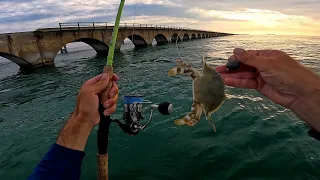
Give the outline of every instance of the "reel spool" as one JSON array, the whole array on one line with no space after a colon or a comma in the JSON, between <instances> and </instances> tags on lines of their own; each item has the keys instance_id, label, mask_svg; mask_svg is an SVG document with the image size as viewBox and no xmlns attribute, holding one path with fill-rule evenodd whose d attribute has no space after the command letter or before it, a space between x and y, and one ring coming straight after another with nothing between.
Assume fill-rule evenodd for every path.
<instances>
[{"instance_id":1,"label":"reel spool","mask_svg":"<svg viewBox=\"0 0 320 180\"><path fill-rule=\"evenodd\" d=\"M151 122L153 117L153 110L156 109L163 115L169 115L172 113L173 109L173 104L170 102L165 102L158 104L152 104L150 105L151 109L150 111L149 120L144 124L141 123L140 120L144 119L142 115L143 105L144 104L150 104L150 102L143 102L143 96L124 96L124 117L125 123L123 123L118 120L114 120L120 127L123 131L131 136L133 136L137 135L140 131L145 129Z\"/></svg>"}]
</instances>

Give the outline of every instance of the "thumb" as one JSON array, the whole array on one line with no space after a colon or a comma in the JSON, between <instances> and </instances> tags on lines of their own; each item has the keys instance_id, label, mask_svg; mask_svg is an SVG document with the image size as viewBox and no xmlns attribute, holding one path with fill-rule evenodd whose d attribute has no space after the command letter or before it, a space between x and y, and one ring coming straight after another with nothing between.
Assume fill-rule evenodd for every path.
<instances>
[{"instance_id":1,"label":"thumb","mask_svg":"<svg viewBox=\"0 0 320 180\"><path fill-rule=\"evenodd\" d=\"M235 48L233 52L235 56L237 59L238 60L244 64L254 67L259 70L260 69L268 64L266 61L265 57L257 56L256 55L249 52L243 49L239 48Z\"/></svg>"},{"instance_id":2,"label":"thumb","mask_svg":"<svg viewBox=\"0 0 320 180\"><path fill-rule=\"evenodd\" d=\"M100 81L98 81L95 85L94 83L93 88L94 92L98 94L99 93L106 89L108 87L110 80L109 75L106 73L104 73L101 78Z\"/></svg>"}]
</instances>

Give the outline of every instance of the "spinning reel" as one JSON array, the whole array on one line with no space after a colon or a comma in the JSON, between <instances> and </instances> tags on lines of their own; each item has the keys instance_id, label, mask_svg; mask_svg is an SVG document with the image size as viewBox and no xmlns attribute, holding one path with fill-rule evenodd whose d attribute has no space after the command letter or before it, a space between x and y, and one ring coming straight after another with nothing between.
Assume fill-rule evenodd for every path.
<instances>
[{"instance_id":1,"label":"spinning reel","mask_svg":"<svg viewBox=\"0 0 320 180\"><path fill-rule=\"evenodd\" d=\"M153 117L153 110L156 109L163 115L169 115L172 113L173 109L173 104L169 102L164 102L160 104L152 104L150 105L151 109L149 117L149 120L144 124L141 123L140 120L144 119L142 115L143 108L143 104L149 104L152 102L143 102L143 96L124 96L124 117L125 123L123 123L118 120L114 120L120 127L123 131L131 136L133 136L137 135L140 131L145 129L151 122Z\"/></svg>"}]
</instances>

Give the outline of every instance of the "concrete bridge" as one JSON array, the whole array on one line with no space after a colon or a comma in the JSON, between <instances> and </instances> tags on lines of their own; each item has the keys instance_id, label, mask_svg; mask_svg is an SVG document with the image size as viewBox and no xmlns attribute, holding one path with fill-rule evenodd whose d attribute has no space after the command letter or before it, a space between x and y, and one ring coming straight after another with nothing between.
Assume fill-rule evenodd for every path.
<instances>
[{"instance_id":1,"label":"concrete bridge","mask_svg":"<svg viewBox=\"0 0 320 180\"><path fill-rule=\"evenodd\" d=\"M21 69L29 69L54 64L54 60L58 52L67 44L73 42L83 42L91 46L96 51L98 55L107 55L108 51L108 46L111 40L113 28L113 25L105 23L102 26L101 23L60 23L58 28L51 28L41 29L31 32L25 32L5 34L0 34L0 56L8 59L19 65ZM125 38L129 38L136 47L144 47L148 45L151 45L154 39L156 40L158 45L165 44L169 42L174 42L182 40L184 41L192 39L206 38L233 35L227 33L215 32L168 26L137 24L122 24L121 23L115 49L119 50Z\"/></svg>"}]
</instances>

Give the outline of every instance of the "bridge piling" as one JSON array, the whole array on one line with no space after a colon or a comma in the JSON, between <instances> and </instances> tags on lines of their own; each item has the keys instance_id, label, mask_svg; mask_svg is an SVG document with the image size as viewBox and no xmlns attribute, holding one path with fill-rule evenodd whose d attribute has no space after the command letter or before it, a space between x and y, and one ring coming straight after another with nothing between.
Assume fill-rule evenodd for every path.
<instances>
[{"instance_id":1,"label":"bridge piling","mask_svg":"<svg viewBox=\"0 0 320 180\"><path fill-rule=\"evenodd\" d=\"M61 48L60 52L61 50L61 54L68 53L66 45L65 45Z\"/></svg>"},{"instance_id":2,"label":"bridge piling","mask_svg":"<svg viewBox=\"0 0 320 180\"><path fill-rule=\"evenodd\" d=\"M66 44L74 42L83 42L91 46L96 51L98 55L107 55L109 43L110 43L112 35L113 23L101 22L76 22L74 23L59 23L57 28L50 28L38 29L33 32L27 32L4 34L0 34L0 56L4 57L16 63L21 67L31 67L35 68L50 65L54 65L54 60L59 51L63 54L68 52ZM153 39L156 39L158 45L162 45L171 42L175 43L176 41L194 39L234 35L226 33L205 31L196 29L185 28L173 26L140 24L129 24L125 23L120 25L119 32L116 44L116 50L120 50L121 45L125 38L128 38L132 40L136 47L144 47L152 44ZM135 30L133 35L133 29Z\"/></svg>"}]
</instances>

